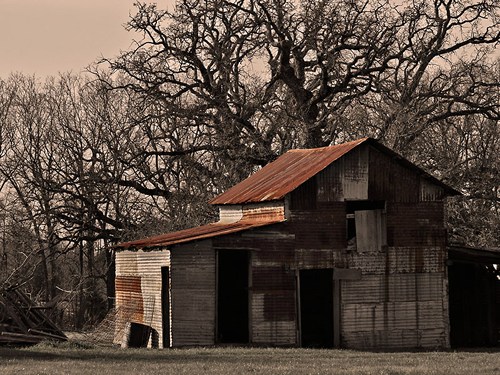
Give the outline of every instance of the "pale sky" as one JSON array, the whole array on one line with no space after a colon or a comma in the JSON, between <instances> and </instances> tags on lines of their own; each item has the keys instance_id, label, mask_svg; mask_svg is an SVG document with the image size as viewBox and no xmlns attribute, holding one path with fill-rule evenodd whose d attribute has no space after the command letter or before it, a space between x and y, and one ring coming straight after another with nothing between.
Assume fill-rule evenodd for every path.
<instances>
[{"instance_id":1,"label":"pale sky","mask_svg":"<svg viewBox=\"0 0 500 375\"><path fill-rule=\"evenodd\" d=\"M0 78L5 78L12 72L19 72L40 77L71 71L77 73L101 56L114 57L122 50L127 50L135 36L124 29L123 24L127 22L130 13L135 13L134 0L0 0ZM158 0L146 2L156 2L160 8L173 9L174 0Z\"/></svg>"}]
</instances>

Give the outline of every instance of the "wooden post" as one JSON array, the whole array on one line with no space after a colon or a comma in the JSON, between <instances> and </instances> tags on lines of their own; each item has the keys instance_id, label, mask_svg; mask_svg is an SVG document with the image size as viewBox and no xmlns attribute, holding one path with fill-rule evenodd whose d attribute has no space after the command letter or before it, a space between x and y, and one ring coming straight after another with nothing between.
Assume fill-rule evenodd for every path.
<instances>
[{"instance_id":1,"label":"wooden post","mask_svg":"<svg viewBox=\"0 0 500 375\"><path fill-rule=\"evenodd\" d=\"M340 303L340 279L336 279L336 281L334 276L333 285L333 321L334 319L333 325L333 329L334 347L339 349L340 345L340 331L341 327L340 320L341 316Z\"/></svg>"},{"instance_id":2,"label":"wooden post","mask_svg":"<svg viewBox=\"0 0 500 375\"><path fill-rule=\"evenodd\" d=\"M301 312L300 283L300 270L298 269L297 268L295 272L296 276L296 285L297 297L296 295L297 303L296 302L297 310L297 315L296 313L297 319L297 338L298 346L302 348L302 337L301 316Z\"/></svg>"}]
</instances>

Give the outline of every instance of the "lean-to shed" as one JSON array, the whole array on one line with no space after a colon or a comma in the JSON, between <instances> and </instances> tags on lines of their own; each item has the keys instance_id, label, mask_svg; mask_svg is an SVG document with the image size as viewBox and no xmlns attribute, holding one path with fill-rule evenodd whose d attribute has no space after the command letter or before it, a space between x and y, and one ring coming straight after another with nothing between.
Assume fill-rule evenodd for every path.
<instances>
[{"instance_id":1,"label":"lean-to shed","mask_svg":"<svg viewBox=\"0 0 500 375\"><path fill-rule=\"evenodd\" d=\"M438 180L373 139L366 138L335 146L313 149L291 150L210 202L219 208L220 222L121 244L116 251L116 306L119 313L116 342L121 342L124 324L139 324L153 331L153 344L160 347L230 343L259 345L393 349L398 348L445 348L450 346L450 328L444 198L460 193Z\"/></svg>"}]
</instances>

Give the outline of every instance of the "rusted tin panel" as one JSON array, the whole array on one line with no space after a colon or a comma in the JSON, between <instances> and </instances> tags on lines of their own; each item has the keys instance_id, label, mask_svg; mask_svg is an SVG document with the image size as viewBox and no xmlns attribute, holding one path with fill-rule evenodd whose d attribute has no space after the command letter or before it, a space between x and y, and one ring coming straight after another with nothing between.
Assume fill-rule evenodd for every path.
<instances>
[{"instance_id":1,"label":"rusted tin panel","mask_svg":"<svg viewBox=\"0 0 500 375\"><path fill-rule=\"evenodd\" d=\"M247 220L262 221L283 221L285 217L284 200L267 202L241 205L219 205L219 223L233 223L243 219Z\"/></svg>"},{"instance_id":2,"label":"rusted tin panel","mask_svg":"<svg viewBox=\"0 0 500 375\"><path fill-rule=\"evenodd\" d=\"M215 341L215 325L216 275L215 271L216 267L215 251L213 249L211 239L193 243L177 245L172 251L171 258L172 331L172 346L201 345L213 345Z\"/></svg>"},{"instance_id":3,"label":"rusted tin panel","mask_svg":"<svg viewBox=\"0 0 500 375\"><path fill-rule=\"evenodd\" d=\"M143 298L141 287L141 278L138 276L121 276L117 275L115 281L115 299L117 315L116 320L114 338L114 344L121 344L125 334L126 334L125 329L128 322L143 322L144 315Z\"/></svg>"},{"instance_id":4,"label":"rusted tin panel","mask_svg":"<svg viewBox=\"0 0 500 375\"><path fill-rule=\"evenodd\" d=\"M232 223L215 223L161 235L139 240L122 243L116 246L117 250L124 249L137 249L158 248L205 239L215 237L247 230L284 221L283 217L274 216L269 219L267 215L266 218L261 220L257 217L252 217Z\"/></svg>"},{"instance_id":5,"label":"rusted tin panel","mask_svg":"<svg viewBox=\"0 0 500 375\"><path fill-rule=\"evenodd\" d=\"M116 264L116 304L119 317L115 337L115 342L121 340L120 331L127 322L134 322L144 324L153 328L158 334L158 341L153 344L163 347L162 307L161 294L162 288L161 267L170 266L169 252L168 249L156 252L130 251L125 251L117 253L115 262Z\"/></svg>"},{"instance_id":6,"label":"rusted tin panel","mask_svg":"<svg viewBox=\"0 0 500 375\"><path fill-rule=\"evenodd\" d=\"M366 138L334 146L321 148L311 149L293 150L289 151L248 178L212 200L210 204L235 204L251 202L257 202L282 199L288 193L292 191L325 168L331 163L350 151L367 140L367 138Z\"/></svg>"}]
</instances>

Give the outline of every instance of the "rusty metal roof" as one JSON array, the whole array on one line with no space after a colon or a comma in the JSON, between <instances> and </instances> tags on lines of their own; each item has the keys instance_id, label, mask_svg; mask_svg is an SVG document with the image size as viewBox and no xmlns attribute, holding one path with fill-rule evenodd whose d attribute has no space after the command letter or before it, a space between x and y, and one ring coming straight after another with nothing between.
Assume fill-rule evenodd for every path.
<instances>
[{"instance_id":1,"label":"rusty metal roof","mask_svg":"<svg viewBox=\"0 0 500 375\"><path fill-rule=\"evenodd\" d=\"M310 149L298 149L290 150L249 177L213 199L208 203L215 204L237 204L253 202L259 202L282 199L287 194L321 171L333 162L369 139L370 138L363 138L354 141L333 146Z\"/></svg>"},{"instance_id":2,"label":"rusty metal roof","mask_svg":"<svg viewBox=\"0 0 500 375\"><path fill-rule=\"evenodd\" d=\"M135 249L152 248L165 247L177 244L189 242L228 234L248 230L254 228L268 225L283 222L283 218L278 218L267 220L257 220L253 218L248 218L236 222L228 223L219 222L183 230L160 235L143 239L121 243L115 246L118 249Z\"/></svg>"},{"instance_id":3,"label":"rusty metal roof","mask_svg":"<svg viewBox=\"0 0 500 375\"><path fill-rule=\"evenodd\" d=\"M249 177L213 199L209 203L216 205L252 203L283 199L285 195L289 193L315 175L320 172L333 162L362 144L367 143L392 156L405 166L410 168L439 186L443 187L448 195L460 195L460 192L437 179L384 145L371 138L362 138L357 140L337 145L311 149L298 149L290 150Z\"/></svg>"}]
</instances>

